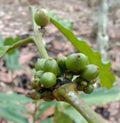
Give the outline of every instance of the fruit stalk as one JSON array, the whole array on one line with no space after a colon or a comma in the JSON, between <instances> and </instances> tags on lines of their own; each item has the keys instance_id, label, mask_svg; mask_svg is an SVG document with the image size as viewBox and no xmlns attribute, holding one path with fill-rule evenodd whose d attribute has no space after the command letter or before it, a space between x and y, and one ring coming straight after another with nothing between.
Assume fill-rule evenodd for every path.
<instances>
[{"instance_id":1,"label":"fruit stalk","mask_svg":"<svg viewBox=\"0 0 120 123\"><path fill-rule=\"evenodd\" d=\"M49 57L46 50L42 41L42 33L35 33L33 38L34 42L36 45L43 59L44 58L49 58Z\"/></svg>"},{"instance_id":2,"label":"fruit stalk","mask_svg":"<svg viewBox=\"0 0 120 123\"><path fill-rule=\"evenodd\" d=\"M88 123L104 123L103 119L92 110L91 109L81 98L78 94L76 89L76 85L72 83L73 84L66 84L60 87L55 90L54 90L53 94L58 101L62 101L66 102L70 104L88 121Z\"/></svg>"},{"instance_id":3,"label":"fruit stalk","mask_svg":"<svg viewBox=\"0 0 120 123\"><path fill-rule=\"evenodd\" d=\"M30 6L30 10L32 14L32 20L34 32L38 32L38 29L36 24L34 20L34 16L36 11L36 8L32 6Z\"/></svg>"},{"instance_id":4,"label":"fruit stalk","mask_svg":"<svg viewBox=\"0 0 120 123\"><path fill-rule=\"evenodd\" d=\"M42 36L43 36L42 32L39 32L38 28L35 22L34 17L36 10L35 8L31 6L30 8L32 15L33 27L34 33L33 38L34 42L36 45L40 53L43 58L48 58L49 57L46 50L42 41Z\"/></svg>"}]
</instances>

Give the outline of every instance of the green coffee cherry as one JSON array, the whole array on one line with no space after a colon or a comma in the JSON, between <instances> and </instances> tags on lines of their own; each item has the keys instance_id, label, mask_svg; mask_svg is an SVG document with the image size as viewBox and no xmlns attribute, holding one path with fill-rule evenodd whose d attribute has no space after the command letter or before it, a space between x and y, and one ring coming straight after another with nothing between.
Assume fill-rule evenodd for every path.
<instances>
[{"instance_id":1,"label":"green coffee cherry","mask_svg":"<svg viewBox=\"0 0 120 123\"><path fill-rule=\"evenodd\" d=\"M97 80L95 79L90 81L89 80L89 84L93 84L92 85L96 83Z\"/></svg>"},{"instance_id":2,"label":"green coffee cherry","mask_svg":"<svg viewBox=\"0 0 120 123\"><path fill-rule=\"evenodd\" d=\"M40 90L41 88L40 80L38 79L36 79L31 82L31 87L36 90Z\"/></svg>"},{"instance_id":3,"label":"green coffee cherry","mask_svg":"<svg viewBox=\"0 0 120 123\"><path fill-rule=\"evenodd\" d=\"M88 81L84 80L79 77L78 76L75 80L76 83L83 87L85 87L90 83Z\"/></svg>"},{"instance_id":4,"label":"green coffee cherry","mask_svg":"<svg viewBox=\"0 0 120 123\"><path fill-rule=\"evenodd\" d=\"M42 87L47 88L53 87L56 83L56 77L54 73L50 72L46 72L43 74L42 75L40 79L40 83L44 86Z\"/></svg>"},{"instance_id":5,"label":"green coffee cherry","mask_svg":"<svg viewBox=\"0 0 120 123\"><path fill-rule=\"evenodd\" d=\"M35 70L38 71L43 70L44 72L44 67L45 61L48 59L40 58L42 59L38 59L35 65Z\"/></svg>"},{"instance_id":6,"label":"green coffee cherry","mask_svg":"<svg viewBox=\"0 0 120 123\"><path fill-rule=\"evenodd\" d=\"M88 81L94 80L94 79L98 77L99 73L99 67L93 64L89 64L89 66L88 64L82 72L81 75L82 78Z\"/></svg>"},{"instance_id":7,"label":"green coffee cherry","mask_svg":"<svg viewBox=\"0 0 120 123\"><path fill-rule=\"evenodd\" d=\"M87 87L88 83L87 81L81 81L80 84L82 87Z\"/></svg>"},{"instance_id":8,"label":"green coffee cherry","mask_svg":"<svg viewBox=\"0 0 120 123\"><path fill-rule=\"evenodd\" d=\"M49 19L48 12L44 9L39 9L41 10L37 10L34 17L35 21L37 25L42 27L46 26L49 22L50 18Z\"/></svg>"},{"instance_id":9,"label":"green coffee cherry","mask_svg":"<svg viewBox=\"0 0 120 123\"><path fill-rule=\"evenodd\" d=\"M88 82L86 81L85 81L81 80L83 81L79 81L77 82L78 86L78 90L80 91L83 91L84 88L88 86Z\"/></svg>"},{"instance_id":10,"label":"green coffee cherry","mask_svg":"<svg viewBox=\"0 0 120 123\"><path fill-rule=\"evenodd\" d=\"M62 70L66 70L66 64L65 64L67 57L65 56L60 56L57 60L57 62L59 66Z\"/></svg>"},{"instance_id":11,"label":"green coffee cherry","mask_svg":"<svg viewBox=\"0 0 120 123\"><path fill-rule=\"evenodd\" d=\"M67 57L66 64L66 66L69 71L77 73L81 71L85 68L86 64L87 66L89 62L87 56L81 53L74 53L70 55Z\"/></svg>"},{"instance_id":12,"label":"green coffee cherry","mask_svg":"<svg viewBox=\"0 0 120 123\"><path fill-rule=\"evenodd\" d=\"M56 61L57 60L55 60L51 58L52 59L47 59L44 65L44 71L47 72L51 72L55 74L56 76L60 71L59 66L58 65Z\"/></svg>"},{"instance_id":13,"label":"green coffee cherry","mask_svg":"<svg viewBox=\"0 0 120 123\"><path fill-rule=\"evenodd\" d=\"M34 74L34 78L36 78L36 79L41 77L41 75L45 72L41 70L40 71L36 71Z\"/></svg>"},{"instance_id":14,"label":"green coffee cherry","mask_svg":"<svg viewBox=\"0 0 120 123\"><path fill-rule=\"evenodd\" d=\"M94 86L93 85L89 85L83 89L84 93L89 94L93 92L94 88Z\"/></svg>"}]
</instances>

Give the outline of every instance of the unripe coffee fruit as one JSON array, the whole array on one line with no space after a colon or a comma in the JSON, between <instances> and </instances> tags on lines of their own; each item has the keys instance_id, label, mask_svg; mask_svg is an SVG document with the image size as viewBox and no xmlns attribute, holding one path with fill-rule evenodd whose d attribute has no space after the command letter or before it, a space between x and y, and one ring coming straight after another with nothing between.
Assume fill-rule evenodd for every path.
<instances>
[{"instance_id":1,"label":"unripe coffee fruit","mask_svg":"<svg viewBox=\"0 0 120 123\"><path fill-rule=\"evenodd\" d=\"M65 63L67 58L65 57L67 56L60 56L57 60L57 62L59 66L62 70L66 70L66 64Z\"/></svg>"},{"instance_id":2,"label":"unripe coffee fruit","mask_svg":"<svg viewBox=\"0 0 120 123\"><path fill-rule=\"evenodd\" d=\"M82 90L87 94L89 94L93 92L94 88L94 86L93 85L89 85Z\"/></svg>"},{"instance_id":3,"label":"unripe coffee fruit","mask_svg":"<svg viewBox=\"0 0 120 123\"><path fill-rule=\"evenodd\" d=\"M81 75L82 78L88 81L94 80L97 76L98 78L99 72L99 67L93 64L89 64L89 66L88 64L82 72Z\"/></svg>"},{"instance_id":4,"label":"unripe coffee fruit","mask_svg":"<svg viewBox=\"0 0 120 123\"><path fill-rule=\"evenodd\" d=\"M56 77L54 73L49 72L45 72L44 75L43 73L40 79L40 84L44 86L42 87L48 88L53 87L56 83Z\"/></svg>"},{"instance_id":5,"label":"unripe coffee fruit","mask_svg":"<svg viewBox=\"0 0 120 123\"><path fill-rule=\"evenodd\" d=\"M34 78L38 79L37 78L39 79L44 72L45 71L40 70L38 72L37 70L34 74Z\"/></svg>"},{"instance_id":6,"label":"unripe coffee fruit","mask_svg":"<svg viewBox=\"0 0 120 123\"><path fill-rule=\"evenodd\" d=\"M49 17L47 11L44 9L39 9L41 10L37 10L34 17L35 21L37 25L42 27L46 26L49 22Z\"/></svg>"},{"instance_id":7,"label":"unripe coffee fruit","mask_svg":"<svg viewBox=\"0 0 120 123\"><path fill-rule=\"evenodd\" d=\"M47 59L44 65L44 71L47 72L51 72L55 74L56 75L58 75L60 70L59 71L59 67L55 59L49 58L51 59Z\"/></svg>"},{"instance_id":8,"label":"unripe coffee fruit","mask_svg":"<svg viewBox=\"0 0 120 123\"><path fill-rule=\"evenodd\" d=\"M66 64L66 66L69 71L77 73L81 71L85 68L86 64L87 66L89 62L87 56L82 53L74 53L70 55L67 57Z\"/></svg>"},{"instance_id":9,"label":"unripe coffee fruit","mask_svg":"<svg viewBox=\"0 0 120 123\"><path fill-rule=\"evenodd\" d=\"M35 65L35 69L36 71L40 71L40 70L44 71L44 67L45 61L48 59L40 58L42 59L38 59Z\"/></svg>"}]
</instances>

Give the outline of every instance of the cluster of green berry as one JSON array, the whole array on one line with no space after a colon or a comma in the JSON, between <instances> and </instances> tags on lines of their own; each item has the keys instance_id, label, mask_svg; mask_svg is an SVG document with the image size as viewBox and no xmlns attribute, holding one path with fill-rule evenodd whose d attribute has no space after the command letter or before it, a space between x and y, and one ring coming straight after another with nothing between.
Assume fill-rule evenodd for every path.
<instances>
[{"instance_id":1,"label":"cluster of green berry","mask_svg":"<svg viewBox=\"0 0 120 123\"><path fill-rule=\"evenodd\" d=\"M77 89L80 91L82 91L88 94L92 93L94 89L93 83L94 84L96 81L97 76L98 78L99 72L99 67L93 64L89 64L89 62L88 58L85 54L81 53L75 53L73 54L72 54L67 57L63 56L59 58L58 57L58 61L59 67L60 65L63 70L65 68L69 74L70 76L71 74L71 81L75 82L77 85Z\"/></svg>"},{"instance_id":2,"label":"cluster of green berry","mask_svg":"<svg viewBox=\"0 0 120 123\"><path fill-rule=\"evenodd\" d=\"M46 58L40 58L42 59L38 59L35 65L35 69L34 78L33 82L31 84L32 88L36 91L33 91L32 94L31 92L29 96L33 98L34 99L38 99L42 98L47 101L50 100L54 99L53 98L52 92L53 88L57 83L57 77L60 73L60 69L58 65L56 60L52 58L44 59Z\"/></svg>"},{"instance_id":3,"label":"cluster of green berry","mask_svg":"<svg viewBox=\"0 0 120 123\"><path fill-rule=\"evenodd\" d=\"M88 94L93 92L94 88L93 84L96 82L96 78L97 78L99 74L99 67L93 64L89 64L89 60L88 60L87 56L82 53L74 53L70 55L66 57L67 56L62 56L60 57L56 60L52 58L45 59L45 58L38 59L35 65L35 68L34 79L31 85L34 90L41 95L42 93L43 95L43 99L46 95L47 99L49 94L50 99L50 101L52 97L53 99L52 92L54 89L59 87L64 84L69 83L74 83L77 85L77 89L78 91L82 91ZM39 99L39 96L38 97Z\"/></svg>"},{"instance_id":4,"label":"cluster of green berry","mask_svg":"<svg viewBox=\"0 0 120 123\"><path fill-rule=\"evenodd\" d=\"M60 70L58 65L55 59L51 58L47 59L41 58L43 59L38 59L35 65L35 69L36 71L34 75L34 78L37 79L38 79L38 83L43 87L45 88L49 88L53 87L56 83L57 79L57 75L58 75Z\"/></svg>"}]
</instances>

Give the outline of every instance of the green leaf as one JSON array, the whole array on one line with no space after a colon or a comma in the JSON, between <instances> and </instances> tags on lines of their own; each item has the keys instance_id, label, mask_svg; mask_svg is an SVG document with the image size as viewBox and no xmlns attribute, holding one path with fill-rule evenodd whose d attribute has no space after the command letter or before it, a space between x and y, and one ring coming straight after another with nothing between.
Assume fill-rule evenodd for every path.
<instances>
[{"instance_id":1,"label":"green leaf","mask_svg":"<svg viewBox=\"0 0 120 123\"><path fill-rule=\"evenodd\" d=\"M3 46L4 42L4 40L1 34L0 37L0 46Z\"/></svg>"},{"instance_id":2,"label":"green leaf","mask_svg":"<svg viewBox=\"0 0 120 123\"><path fill-rule=\"evenodd\" d=\"M37 107L41 110L40 111L36 116L36 119L40 118L45 111L51 107L56 105L57 103L58 102L54 100L54 101L49 102L45 102L45 101L40 103L39 107Z\"/></svg>"},{"instance_id":3,"label":"green leaf","mask_svg":"<svg viewBox=\"0 0 120 123\"><path fill-rule=\"evenodd\" d=\"M9 104L8 106L8 102L6 102L2 101L1 103L0 101L0 108L4 108L12 110L15 110L13 111L18 110L24 112L28 111L27 110L23 104L18 104L15 102L9 102Z\"/></svg>"},{"instance_id":4,"label":"green leaf","mask_svg":"<svg viewBox=\"0 0 120 123\"><path fill-rule=\"evenodd\" d=\"M79 112L70 105L68 105L67 108L65 108L64 112L63 110L64 114L65 114L71 118L75 123L88 123Z\"/></svg>"},{"instance_id":5,"label":"green leaf","mask_svg":"<svg viewBox=\"0 0 120 123\"><path fill-rule=\"evenodd\" d=\"M59 112L58 116L59 115L62 115L59 113L61 113L68 117L73 121L76 123L88 123L86 121L79 112L70 105L70 104L62 102L59 102L57 105L57 109ZM55 114L56 114L56 113L55 112ZM65 120L65 122L66 122L66 121Z\"/></svg>"},{"instance_id":6,"label":"green leaf","mask_svg":"<svg viewBox=\"0 0 120 123\"><path fill-rule=\"evenodd\" d=\"M53 116L52 118L48 118L42 121L41 123L53 123Z\"/></svg>"},{"instance_id":7,"label":"green leaf","mask_svg":"<svg viewBox=\"0 0 120 123\"><path fill-rule=\"evenodd\" d=\"M119 101L120 99L120 88L116 88L114 87L108 90L104 88L101 88L95 89L93 93L91 94L85 94L83 93L79 95L82 96L85 102L89 104L90 105L100 105L109 103L115 101Z\"/></svg>"},{"instance_id":8,"label":"green leaf","mask_svg":"<svg viewBox=\"0 0 120 123\"><path fill-rule=\"evenodd\" d=\"M57 18L51 14L50 16L50 20L62 33L73 45L78 51L83 53L88 56L90 63L98 65L100 69L100 81L101 81L100 83L102 87L111 88L115 80L115 78L111 71L110 72L111 64L109 63L105 63L101 60L101 56L99 52L93 50L85 41L81 40L78 39L70 29L65 27L64 25L60 23L60 18L59 20L57 16Z\"/></svg>"},{"instance_id":9,"label":"green leaf","mask_svg":"<svg viewBox=\"0 0 120 123\"><path fill-rule=\"evenodd\" d=\"M18 37L15 38L9 37L5 39L4 42L4 46L9 46L13 45L17 42L20 41L20 38ZM11 55L15 53L16 51L16 49L13 49L8 52L6 53L9 55Z\"/></svg>"},{"instance_id":10,"label":"green leaf","mask_svg":"<svg viewBox=\"0 0 120 123\"><path fill-rule=\"evenodd\" d=\"M4 40L4 44L5 46L9 46L12 45L20 40L20 38L19 37L13 38L14 37L9 37Z\"/></svg>"},{"instance_id":11,"label":"green leaf","mask_svg":"<svg viewBox=\"0 0 120 123\"><path fill-rule=\"evenodd\" d=\"M17 50L13 50L15 51L11 54L6 54L5 56L5 60L6 66L12 73L17 70L22 69L24 68L19 64L19 51Z\"/></svg>"},{"instance_id":12,"label":"green leaf","mask_svg":"<svg viewBox=\"0 0 120 123\"><path fill-rule=\"evenodd\" d=\"M8 94L0 93L0 117L3 117L8 120L13 121L16 123L28 123L28 119L24 116L24 113L28 111L27 110L25 106L25 103L29 102L33 102L32 101L30 98L26 97L23 95L18 94L14 93L12 94Z\"/></svg>"},{"instance_id":13,"label":"green leaf","mask_svg":"<svg viewBox=\"0 0 120 123\"><path fill-rule=\"evenodd\" d=\"M12 45L19 41L21 39L18 37L14 38L10 37L5 39L5 41L2 37L1 35L0 37L0 46L1 44L0 49L0 57L2 57L5 53L9 51L10 47L10 45ZM11 48L12 52L11 50L10 54L13 53L15 52L13 52L14 48L13 51Z\"/></svg>"},{"instance_id":14,"label":"green leaf","mask_svg":"<svg viewBox=\"0 0 120 123\"><path fill-rule=\"evenodd\" d=\"M73 120L68 116L70 115L67 115L62 111L66 109L63 109L63 105L62 107L56 107L54 115L54 119L55 123L66 123L64 122L69 123L73 123ZM74 114L71 112L70 112L70 113Z\"/></svg>"},{"instance_id":15,"label":"green leaf","mask_svg":"<svg viewBox=\"0 0 120 123\"><path fill-rule=\"evenodd\" d=\"M2 36L0 34L0 57L1 57L8 51L9 47L10 46L4 46L4 40Z\"/></svg>"},{"instance_id":16,"label":"green leaf","mask_svg":"<svg viewBox=\"0 0 120 123\"><path fill-rule=\"evenodd\" d=\"M6 119L14 122L15 123L29 123L27 118L24 117L22 113L23 112L18 112L16 109L15 111L7 109L8 108L2 108L1 106L0 112L0 116L5 118Z\"/></svg>"},{"instance_id":17,"label":"green leaf","mask_svg":"<svg viewBox=\"0 0 120 123\"><path fill-rule=\"evenodd\" d=\"M1 92L0 93L0 101L11 102L16 102L23 103L32 102L32 99L29 98L23 95L14 93L10 94L5 94Z\"/></svg>"},{"instance_id":18,"label":"green leaf","mask_svg":"<svg viewBox=\"0 0 120 123\"><path fill-rule=\"evenodd\" d=\"M19 38L15 38L15 39L11 38L10 39L6 41L6 43L5 43L6 45L4 45L3 40L1 37L0 40L2 41L0 42L1 46L0 46L0 57L4 56L5 54L9 52L9 54L12 54L14 50L15 49L25 44L28 44L28 43L33 43L33 38L31 37L25 39L23 40L19 40ZM12 42L10 40L13 40ZM10 45L8 45L9 43ZM19 40L19 41L18 40ZM9 41L9 42L8 41ZM1 43L2 42L2 43ZM11 43L10 43L11 42Z\"/></svg>"},{"instance_id":19,"label":"green leaf","mask_svg":"<svg viewBox=\"0 0 120 123\"><path fill-rule=\"evenodd\" d=\"M8 46L0 46L0 56L1 58L4 54L5 56L6 51L7 52L9 48Z\"/></svg>"},{"instance_id":20,"label":"green leaf","mask_svg":"<svg viewBox=\"0 0 120 123\"><path fill-rule=\"evenodd\" d=\"M59 21L59 22L62 26L63 24L66 29L67 27L67 29L72 31L73 29L73 23L66 19L61 19L52 11L50 11L49 14L49 16L53 18L58 21Z\"/></svg>"}]
</instances>

